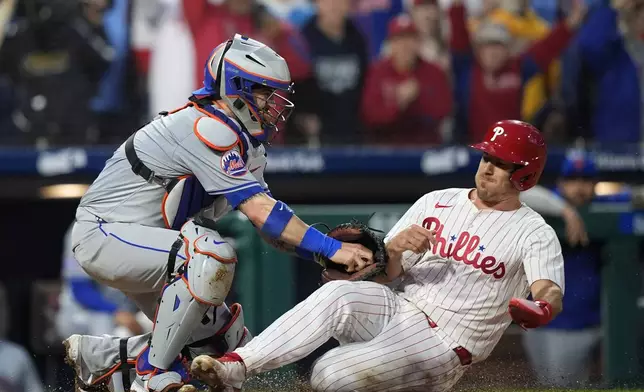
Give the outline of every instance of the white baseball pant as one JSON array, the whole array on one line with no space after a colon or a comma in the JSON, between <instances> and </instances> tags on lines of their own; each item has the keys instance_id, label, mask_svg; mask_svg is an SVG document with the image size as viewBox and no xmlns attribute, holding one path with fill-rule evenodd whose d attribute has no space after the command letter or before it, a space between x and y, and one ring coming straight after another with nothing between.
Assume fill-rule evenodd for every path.
<instances>
[{"instance_id":1,"label":"white baseball pant","mask_svg":"<svg viewBox=\"0 0 644 392\"><path fill-rule=\"evenodd\" d=\"M317 360L312 370L311 384L315 391L448 391L459 380L467 368L452 347L442 339L443 333L436 327L432 328L426 315L414 305L398 295L387 286L372 282L333 281L324 285L303 301L282 316L245 346L236 350L245 363L249 376L283 366L303 358L333 337L340 341L340 346L329 351Z\"/></svg>"},{"instance_id":2,"label":"white baseball pant","mask_svg":"<svg viewBox=\"0 0 644 392\"><path fill-rule=\"evenodd\" d=\"M179 231L127 223L104 223L88 221L76 221L72 233L72 239L74 256L90 276L99 282L122 291L152 320L154 316L159 295L166 281L169 252L173 243L177 240ZM185 260L183 245L178 253L175 271L182 265L181 260Z\"/></svg>"}]
</instances>

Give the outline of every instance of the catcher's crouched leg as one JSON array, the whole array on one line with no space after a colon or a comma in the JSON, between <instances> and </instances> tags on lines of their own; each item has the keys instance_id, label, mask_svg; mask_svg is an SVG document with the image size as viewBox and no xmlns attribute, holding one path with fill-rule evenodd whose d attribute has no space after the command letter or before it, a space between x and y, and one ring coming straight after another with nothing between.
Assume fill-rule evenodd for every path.
<instances>
[{"instance_id":1,"label":"catcher's crouched leg","mask_svg":"<svg viewBox=\"0 0 644 392\"><path fill-rule=\"evenodd\" d=\"M180 237L185 244L186 261L181 267L175 277L164 287L157 310L150 345L138 356L136 366L137 382L144 385L148 391L165 391L172 387L181 385L188 379L185 367L177 364L177 358L203 319L210 307L217 307L222 305L231 288L237 259L233 247L229 244L214 230L198 225L192 220L182 226Z\"/></svg>"},{"instance_id":2,"label":"catcher's crouched leg","mask_svg":"<svg viewBox=\"0 0 644 392\"><path fill-rule=\"evenodd\" d=\"M107 335L97 336L81 335L75 334L63 341L66 353L65 362L75 371L75 392L93 392L97 391L122 392L129 392L131 383L136 375L134 367L136 356L147 346L150 334L146 334L127 338Z\"/></svg>"},{"instance_id":3,"label":"catcher's crouched leg","mask_svg":"<svg viewBox=\"0 0 644 392\"><path fill-rule=\"evenodd\" d=\"M96 391L121 392L129 392L131 383L136 377L135 365L138 354L147 348L151 333L127 338L105 335L101 336L73 335L63 342L66 350L66 361L74 370L76 374L76 392L92 392ZM193 342L183 349L189 361L201 354L218 357L246 344L253 337L244 325L243 309L240 305L235 303L229 307L224 304L215 308L211 307L192 337Z\"/></svg>"},{"instance_id":4,"label":"catcher's crouched leg","mask_svg":"<svg viewBox=\"0 0 644 392\"><path fill-rule=\"evenodd\" d=\"M164 287L158 308L150 346L149 363L154 366L163 369L168 367L184 347L210 307L223 305L232 285L236 262L236 255L234 249L216 231L197 225L191 221L183 226L181 232L185 246L187 260L175 278Z\"/></svg>"}]
</instances>

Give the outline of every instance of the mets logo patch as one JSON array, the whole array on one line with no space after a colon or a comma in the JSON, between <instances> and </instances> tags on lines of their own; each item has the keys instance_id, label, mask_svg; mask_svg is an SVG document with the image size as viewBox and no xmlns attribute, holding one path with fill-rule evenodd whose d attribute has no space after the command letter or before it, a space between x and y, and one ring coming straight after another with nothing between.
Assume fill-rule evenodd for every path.
<instances>
[{"instance_id":1,"label":"mets logo patch","mask_svg":"<svg viewBox=\"0 0 644 392\"><path fill-rule=\"evenodd\" d=\"M221 167L224 173L230 176L235 177L239 177L243 176L247 173L247 169L244 161L242 157L238 151L234 150L228 150L221 158Z\"/></svg>"}]
</instances>

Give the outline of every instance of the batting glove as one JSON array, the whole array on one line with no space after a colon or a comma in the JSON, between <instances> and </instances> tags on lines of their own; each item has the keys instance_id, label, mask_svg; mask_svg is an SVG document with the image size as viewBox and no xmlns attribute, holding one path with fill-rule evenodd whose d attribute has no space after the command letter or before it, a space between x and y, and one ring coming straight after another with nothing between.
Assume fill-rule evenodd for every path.
<instances>
[{"instance_id":1,"label":"batting glove","mask_svg":"<svg viewBox=\"0 0 644 392\"><path fill-rule=\"evenodd\" d=\"M539 300L535 301L519 298L511 298L509 305L509 312L514 322L525 329L536 328L548 324L552 319L552 307L548 302Z\"/></svg>"}]
</instances>

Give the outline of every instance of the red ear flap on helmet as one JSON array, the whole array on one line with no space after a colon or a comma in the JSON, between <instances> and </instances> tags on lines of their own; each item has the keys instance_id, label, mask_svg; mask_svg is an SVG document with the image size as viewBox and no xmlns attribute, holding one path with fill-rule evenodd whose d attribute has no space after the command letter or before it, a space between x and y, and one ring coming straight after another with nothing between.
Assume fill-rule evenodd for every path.
<instances>
[{"instance_id":1,"label":"red ear flap on helmet","mask_svg":"<svg viewBox=\"0 0 644 392\"><path fill-rule=\"evenodd\" d=\"M528 190L537 184L545 166L547 154L547 146L539 130L530 124L515 120L503 120L492 125L487 132L482 142L469 146L475 149L486 153L507 162L516 164L519 168L512 173L510 179L514 187L520 191Z\"/></svg>"}]
</instances>

